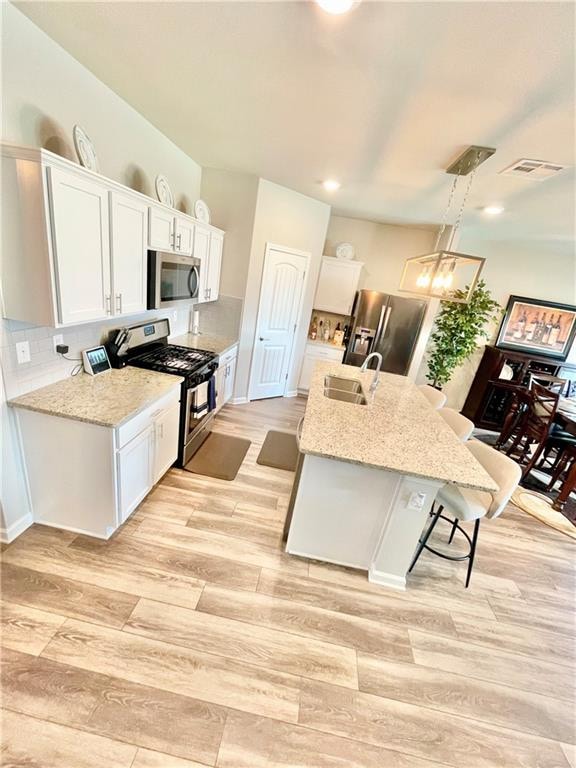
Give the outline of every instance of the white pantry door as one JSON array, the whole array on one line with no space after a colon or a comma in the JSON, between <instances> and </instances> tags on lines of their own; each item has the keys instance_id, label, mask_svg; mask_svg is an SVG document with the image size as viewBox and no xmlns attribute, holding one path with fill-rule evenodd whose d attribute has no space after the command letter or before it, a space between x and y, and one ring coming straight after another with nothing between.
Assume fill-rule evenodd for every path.
<instances>
[{"instance_id":1,"label":"white pantry door","mask_svg":"<svg viewBox=\"0 0 576 768\"><path fill-rule=\"evenodd\" d=\"M284 395L292 354L295 332L299 319L303 291L308 265L308 255L278 246L267 245L260 296L260 301L251 372L250 399L270 398Z\"/></svg>"}]
</instances>

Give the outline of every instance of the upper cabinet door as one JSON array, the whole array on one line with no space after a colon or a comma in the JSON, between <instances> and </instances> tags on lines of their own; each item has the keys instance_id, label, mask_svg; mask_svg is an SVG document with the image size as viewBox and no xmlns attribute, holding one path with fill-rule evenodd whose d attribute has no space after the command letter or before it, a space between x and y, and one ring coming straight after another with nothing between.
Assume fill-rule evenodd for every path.
<instances>
[{"instance_id":1,"label":"upper cabinet door","mask_svg":"<svg viewBox=\"0 0 576 768\"><path fill-rule=\"evenodd\" d=\"M194 238L194 248L193 253L194 257L200 260L200 282L198 294L198 303L202 303L208 301L209 258L210 240L210 230L196 224Z\"/></svg>"},{"instance_id":2,"label":"upper cabinet door","mask_svg":"<svg viewBox=\"0 0 576 768\"><path fill-rule=\"evenodd\" d=\"M179 254L186 255L192 255L194 237L194 222L188 220L183 218L177 217L175 220L175 249Z\"/></svg>"},{"instance_id":3,"label":"upper cabinet door","mask_svg":"<svg viewBox=\"0 0 576 768\"><path fill-rule=\"evenodd\" d=\"M357 288L361 270L363 265L359 262L352 262L341 260L331 257L323 257L314 303L314 309L345 315L349 315L352 310L352 305Z\"/></svg>"},{"instance_id":4,"label":"upper cabinet door","mask_svg":"<svg viewBox=\"0 0 576 768\"><path fill-rule=\"evenodd\" d=\"M50 167L49 173L51 221L59 320L61 324L75 324L104 318L111 313L109 217L108 212L108 192L106 188L82 175Z\"/></svg>"},{"instance_id":5,"label":"upper cabinet door","mask_svg":"<svg viewBox=\"0 0 576 768\"><path fill-rule=\"evenodd\" d=\"M112 264L113 311L115 315L124 314L132 314L147 310L147 238L148 206L136 197L110 192Z\"/></svg>"},{"instance_id":6,"label":"upper cabinet door","mask_svg":"<svg viewBox=\"0 0 576 768\"><path fill-rule=\"evenodd\" d=\"M172 211L157 207L150 206L149 211L149 232L148 243L150 249L164 251L174 251L174 217Z\"/></svg>"},{"instance_id":7,"label":"upper cabinet door","mask_svg":"<svg viewBox=\"0 0 576 768\"><path fill-rule=\"evenodd\" d=\"M218 232L211 232L210 239L208 266L208 273L206 283L207 297L207 301L213 301L217 299L219 294L219 289L221 268L223 245L224 238L222 234Z\"/></svg>"}]
</instances>

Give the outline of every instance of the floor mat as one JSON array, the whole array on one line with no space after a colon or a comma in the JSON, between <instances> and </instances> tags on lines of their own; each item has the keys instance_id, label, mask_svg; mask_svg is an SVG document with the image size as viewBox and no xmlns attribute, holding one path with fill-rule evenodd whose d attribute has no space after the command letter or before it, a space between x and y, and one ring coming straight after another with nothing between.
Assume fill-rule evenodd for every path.
<instances>
[{"instance_id":1,"label":"floor mat","mask_svg":"<svg viewBox=\"0 0 576 768\"><path fill-rule=\"evenodd\" d=\"M267 434L257 459L258 464L291 471L295 471L299 454L297 442L295 434L270 430Z\"/></svg>"},{"instance_id":2,"label":"floor mat","mask_svg":"<svg viewBox=\"0 0 576 768\"><path fill-rule=\"evenodd\" d=\"M542 495L526 489L518 487L512 496L511 501L519 508L545 524L563 533L576 540L576 527L560 512L553 509L551 500Z\"/></svg>"},{"instance_id":3,"label":"floor mat","mask_svg":"<svg viewBox=\"0 0 576 768\"><path fill-rule=\"evenodd\" d=\"M183 469L192 473L230 481L234 480L251 444L249 440L239 438L214 432L211 432L202 445Z\"/></svg>"}]
</instances>

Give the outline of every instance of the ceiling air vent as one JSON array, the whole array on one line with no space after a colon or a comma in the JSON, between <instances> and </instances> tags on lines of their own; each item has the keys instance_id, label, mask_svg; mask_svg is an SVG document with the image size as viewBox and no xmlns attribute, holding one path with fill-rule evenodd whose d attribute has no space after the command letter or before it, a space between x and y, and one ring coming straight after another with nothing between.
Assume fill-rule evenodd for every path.
<instances>
[{"instance_id":1,"label":"ceiling air vent","mask_svg":"<svg viewBox=\"0 0 576 768\"><path fill-rule=\"evenodd\" d=\"M555 175L563 170L566 166L555 163L544 161L528 159L521 159L499 172L500 174L526 178L537 181L542 181Z\"/></svg>"}]
</instances>

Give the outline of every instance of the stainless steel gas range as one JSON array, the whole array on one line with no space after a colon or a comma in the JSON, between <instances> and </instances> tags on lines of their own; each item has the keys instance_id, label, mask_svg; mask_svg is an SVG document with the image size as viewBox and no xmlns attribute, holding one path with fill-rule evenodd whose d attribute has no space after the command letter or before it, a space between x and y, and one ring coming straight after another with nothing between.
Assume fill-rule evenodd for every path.
<instances>
[{"instance_id":1,"label":"stainless steel gas range","mask_svg":"<svg viewBox=\"0 0 576 768\"><path fill-rule=\"evenodd\" d=\"M215 372L218 366L218 356L211 352L169 344L168 339L170 331L169 320L162 319L114 331L106 345L112 365L122 367L127 364L168 374L178 375L184 378L181 394L178 466L184 466L203 443L211 430L216 403Z\"/></svg>"}]
</instances>

